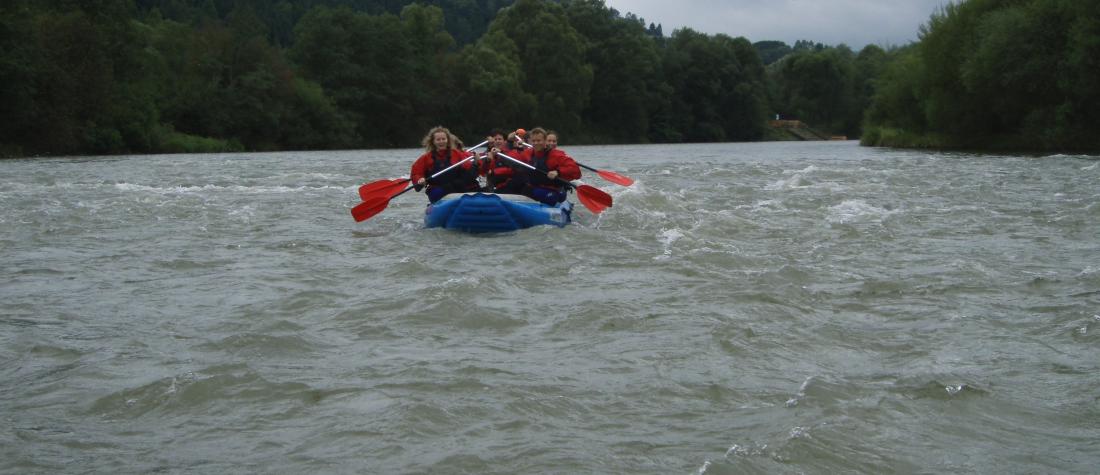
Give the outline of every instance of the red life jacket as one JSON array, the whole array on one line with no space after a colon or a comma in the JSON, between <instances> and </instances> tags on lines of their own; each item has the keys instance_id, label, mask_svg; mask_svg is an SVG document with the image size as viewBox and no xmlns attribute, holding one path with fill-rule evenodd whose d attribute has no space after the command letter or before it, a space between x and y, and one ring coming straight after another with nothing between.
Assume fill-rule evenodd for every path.
<instances>
[{"instance_id":1,"label":"red life jacket","mask_svg":"<svg viewBox=\"0 0 1100 475\"><path fill-rule=\"evenodd\" d=\"M435 150L427 152L417 159L414 163L410 172L410 177L414 183L421 178L427 178L429 187L441 187L450 192L476 191L479 187L476 179L477 168L473 167L472 162L468 162L451 170L439 177L433 179L431 176L444 170L452 165L465 159L469 154L459 150L453 149L445 152Z\"/></svg>"}]
</instances>

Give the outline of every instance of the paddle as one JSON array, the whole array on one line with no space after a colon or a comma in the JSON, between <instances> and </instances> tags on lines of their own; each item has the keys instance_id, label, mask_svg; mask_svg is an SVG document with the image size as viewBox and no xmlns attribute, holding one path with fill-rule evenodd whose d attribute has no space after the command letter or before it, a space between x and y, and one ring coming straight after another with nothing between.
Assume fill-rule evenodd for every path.
<instances>
[{"instance_id":1,"label":"paddle","mask_svg":"<svg viewBox=\"0 0 1100 475\"><path fill-rule=\"evenodd\" d=\"M406 178L404 179L387 179L379 180L362 185L359 189L359 194L364 203L374 197L384 197L395 192L411 179ZM490 140L486 140L478 144L464 150L468 152L483 146L487 144Z\"/></svg>"},{"instance_id":2,"label":"paddle","mask_svg":"<svg viewBox=\"0 0 1100 475\"><path fill-rule=\"evenodd\" d=\"M634 180L625 176L611 171L595 169L579 162L575 162L581 167L588 170L593 171L606 180L623 186L631 186L634 182Z\"/></svg>"},{"instance_id":3,"label":"paddle","mask_svg":"<svg viewBox=\"0 0 1100 475\"><path fill-rule=\"evenodd\" d=\"M584 184L579 185L575 185L565 180L558 178L554 178L554 180L561 183L565 186L576 189L578 197L582 204L594 214L598 214L602 212L607 208L612 206L612 197L607 193L592 186ZM533 166L501 152L496 153L515 163L548 176L547 172L540 170Z\"/></svg>"},{"instance_id":4,"label":"paddle","mask_svg":"<svg viewBox=\"0 0 1100 475\"><path fill-rule=\"evenodd\" d=\"M378 196L374 196L356 206L351 209L351 214L356 222L360 222L370 218L384 210L388 205L390 198ZM409 190L407 189L401 192L408 191Z\"/></svg>"},{"instance_id":5,"label":"paddle","mask_svg":"<svg viewBox=\"0 0 1100 475\"><path fill-rule=\"evenodd\" d=\"M413 189L417 185L410 185L400 192L390 196L385 196L377 193L364 199L363 203L357 205L351 209L351 213L356 222L360 222L370 218L384 210L392 199ZM474 154L460 161L455 163L440 171L432 175L429 179L433 179L438 177L476 157ZM402 184L411 180L405 179L399 180Z\"/></svg>"},{"instance_id":6,"label":"paddle","mask_svg":"<svg viewBox=\"0 0 1100 475\"><path fill-rule=\"evenodd\" d=\"M468 152L472 150L474 150L483 146L489 143L489 142L488 138L486 140L476 145L469 147L465 148L464 151Z\"/></svg>"},{"instance_id":7,"label":"paddle","mask_svg":"<svg viewBox=\"0 0 1100 475\"><path fill-rule=\"evenodd\" d=\"M600 176L606 180L623 186L631 186L634 182L634 180L630 178L612 171L602 170L596 169L581 163L574 160L577 164L579 166L585 169L595 172ZM529 148L533 145L527 144L521 137L519 141L521 145ZM518 130L517 132L517 136L521 136Z\"/></svg>"},{"instance_id":8,"label":"paddle","mask_svg":"<svg viewBox=\"0 0 1100 475\"><path fill-rule=\"evenodd\" d=\"M402 188L404 184L410 181L409 177L402 179L384 179L362 185L359 189L359 194L362 200L366 201L373 197L388 195Z\"/></svg>"}]
</instances>

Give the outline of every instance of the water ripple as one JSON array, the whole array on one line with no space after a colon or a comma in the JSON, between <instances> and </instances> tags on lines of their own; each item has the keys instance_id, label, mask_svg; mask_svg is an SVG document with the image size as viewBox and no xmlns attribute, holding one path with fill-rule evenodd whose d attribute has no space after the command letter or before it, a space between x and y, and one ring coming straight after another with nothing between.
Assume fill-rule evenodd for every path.
<instances>
[{"instance_id":1,"label":"water ripple","mask_svg":"<svg viewBox=\"0 0 1100 475\"><path fill-rule=\"evenodd\" d=\"M384 212L361 224L348 217L361 181L404 176L417 149L6 160L0 166L0 413L8 430L0 433L0 472L401 473L903 473L929 472L1088 473L1097 465L1100 299L1097 157L1070 155L1044 157L901 151L830 142L566 147L578 160L637 179L623 188L586 173L585 181L612 194L615 206L597 217L578 205L574 225L487 236L422 229L424 195L410 192L393 200Z\"/></svg>"}]
</instances>

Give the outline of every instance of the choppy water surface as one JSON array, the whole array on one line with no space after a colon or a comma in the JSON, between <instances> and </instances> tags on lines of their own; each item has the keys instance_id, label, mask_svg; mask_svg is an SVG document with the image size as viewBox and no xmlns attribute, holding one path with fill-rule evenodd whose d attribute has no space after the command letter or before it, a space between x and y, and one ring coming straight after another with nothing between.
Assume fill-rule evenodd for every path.
<instances>
[{"instance_id":1,"label":"choppy water surface","mask_svg":"<svg viewBox=\"0 0 1100 475\"><path fill-rule=\"evenodd\" d=\"M635 177L634 187L618 187L588 173L585 181L612 193L616 205L598 218L578 206L575 225L485 237L422 228L423 195L403 194L378 216L358 225L349 216L361 182L404 175L417 150L43 159L0 161L0 472L388 473L1095 473L1100 453L1100 160L1085 156L995 156L872 149L847 142L565 148L583 163Z\"/></svg>"}]
</instances>

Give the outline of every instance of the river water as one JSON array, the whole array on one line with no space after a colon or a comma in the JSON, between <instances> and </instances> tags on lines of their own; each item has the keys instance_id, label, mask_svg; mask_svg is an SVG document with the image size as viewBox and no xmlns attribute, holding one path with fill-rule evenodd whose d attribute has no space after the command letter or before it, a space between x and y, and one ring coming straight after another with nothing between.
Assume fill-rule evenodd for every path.
<instances>
[{"instance_id":1,"label":"river water","mask_svg":"<svg viewBox=\"0 0 1100 475\"><path fill-rule=\"evenodd\" d=\"M632 176L638 182L627 189L588 173L583 180L612 194L616 204L599 217L577 206L574 225L482 237L422 227L424 195L407 192L371 220L356 224L348 212L363 181L403 176L418 150L55 158L0 161L0 473L591 473L676 474L813 473L1096 473L1100 455L1100 157L985 155L865 148L853 142L564 147L582 163Z\"/></svg>"}]
</instances>

